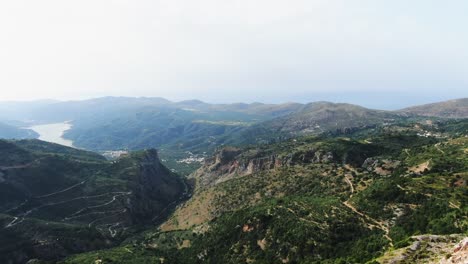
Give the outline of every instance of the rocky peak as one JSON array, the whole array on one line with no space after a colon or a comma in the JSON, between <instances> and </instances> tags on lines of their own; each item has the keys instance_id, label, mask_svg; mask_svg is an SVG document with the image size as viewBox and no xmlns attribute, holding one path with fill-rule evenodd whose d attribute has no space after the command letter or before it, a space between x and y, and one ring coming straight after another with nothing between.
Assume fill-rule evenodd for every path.
<instances>
[{"instance_id":1,"label":"rocky peak","mask_svg":"<svg viewBox=\"0 0 468 264\"><path fill-rule=\"evenodd\" d=\"M159 162L159 155L157 150L153 148L151 149L146 149L142 157L142 161L145 162L150 162L154 163L155 162Z\"/></svg>"},{"instance_id":2,"label":"rocky peak","mask_svg":"<svg viewBox=\"0 0 468 264\"><path fill-rule=\"evenodd\" d=\"M136 155L140 165L134 172L136 176L130 186L132 186L132 195L130 201L130 209L134 221L148 223L157 216L162 212L167 205L173 204L184 197L186 189L185 184L182 179L177 176L173 173L160 162L158 153L156 149L149 149Z\"/></svg>"},{"instance_id":3,"label":"rocky peak","mask_svg":"<svg viewBox=\"0 0 468 264\"><path fill-rule=\"evenodd\" d=\"M232 147L225 147L215 154L215 162L217 163L226 164L232 161L242 152L241 149Z\"/></svg>"}]
</instances>

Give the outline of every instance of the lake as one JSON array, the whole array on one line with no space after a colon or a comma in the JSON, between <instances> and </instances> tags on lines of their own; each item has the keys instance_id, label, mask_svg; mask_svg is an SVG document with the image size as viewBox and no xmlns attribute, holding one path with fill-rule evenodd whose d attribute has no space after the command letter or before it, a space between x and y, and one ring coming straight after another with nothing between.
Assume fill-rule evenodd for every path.
<instances>
[{"instance_id":1,"label":"lake","mask_svg":"<svg viewBox=\"0 0 468 264\"><path fill-rule=\"evenodd\" d=\"M39 125L29 127L29 129L33 130L39 134L40 135L39 139L45 141L55 143L66 146L73 147L73 142L72 140L64 139L63 136L64 132L70 129L72 126L71 124L67 122L62 122L64 123L58 123Z\"/></svg>"}]
</instances>

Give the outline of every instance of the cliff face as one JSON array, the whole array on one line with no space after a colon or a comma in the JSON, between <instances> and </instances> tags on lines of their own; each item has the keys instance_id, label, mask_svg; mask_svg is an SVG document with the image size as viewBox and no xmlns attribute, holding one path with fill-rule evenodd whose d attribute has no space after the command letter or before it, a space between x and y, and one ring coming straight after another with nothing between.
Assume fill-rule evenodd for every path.
<instances>
[{"instance_id":1,"label":"cliff face","mask_svg":"<svg viewBox=\"0 0 468 264\"><path fill-rule=\"evenodd\" d=\"M137 175L131 185L132 195L130 198L130 211L133 221L139 223L151 223L153 218L159 214L169 206L180 199L187 191L183 180L178 177L168 169L160 163L159 157L157 151L153 149L147 151L137 158L138 162Z\"/></svg>"},{"instance_id":2,"label":"cliff face","mask_svg":"<svg viewBox=\"0 0 468 264\"><path fill-rule=\"evenodd\" d=\"M319 163L326 163L334 161L335 158L332 152L315 149L310 149L302 151L297 151L286 154L280 154L268 152L255 151L255 153L245 154L240 149L228 147L217 152L211 159L207 159L202 167L190 176L197 179L198 187L201 188L215 185L233 178L246 176L256 172L291 166L298 164Z\"/></svg>"}]
</instances>

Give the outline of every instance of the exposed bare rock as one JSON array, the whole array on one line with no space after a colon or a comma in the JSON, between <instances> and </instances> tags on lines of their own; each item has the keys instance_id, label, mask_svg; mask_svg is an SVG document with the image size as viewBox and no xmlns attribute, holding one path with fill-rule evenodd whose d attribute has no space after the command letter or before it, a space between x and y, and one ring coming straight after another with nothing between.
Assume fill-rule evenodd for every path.
<instances>
[{"instance_id":1,"label":"exposed bare rock","mask_svg":"<svg viewBox=\"0 0 468 264\"><path fill-rule=\"evenodd\" d=\"M468 237L461 235L453 234L455 235L426 235L414 236L412 237L413 243L406 247L387 252L382 257L378 259L378 262L384 264L404 264L417 263L440 264L463 264L468 263Z\"/></svg>"},{"instance_id":2,"label":"exposed bare rock","mask_svg":"<svg viewBox=\"0 0 468 264\"><path fill-rule=\"evenodd\" d=\"M334 161L334 156L331 152L313 149L291 153L284 155L280 155L273 153L262 153L261 151L253 150L248 153L243 153L240 149L231 147L226 147L216 153L213 158L207 159L202 167L190 176L197 179L198 187L203 187L212 186L234 178L246 176L256 172L268 170L288 166L292 166L297 164L318 163L326 163Z\"/></svg>"},{"instance_id":3,"label":"exposed bare rock","mask_svg":"<svg viewBox=\"0 0 468 264\"><path fill-rule=\"evenodd\" d=\"M390 160L386 159L380 160L376 158L367 158L362 165L363 166L361 167L370 172L373 172L379 175L384 176L390 175L401 163L400 161Z\"/></svg>"},{"instance_id":4,"label":"exposed bare rock","mask_svg":"<svg viewBox=\"0 0 468 264\"><path fill-rule=\"evenodd\" d=\"M449 258L448 259L444 259L440 261L440 264L464 264L468 263L468 237L466 237L461 241L453 248L453 252Z\"/></svg>"}]
</instances>

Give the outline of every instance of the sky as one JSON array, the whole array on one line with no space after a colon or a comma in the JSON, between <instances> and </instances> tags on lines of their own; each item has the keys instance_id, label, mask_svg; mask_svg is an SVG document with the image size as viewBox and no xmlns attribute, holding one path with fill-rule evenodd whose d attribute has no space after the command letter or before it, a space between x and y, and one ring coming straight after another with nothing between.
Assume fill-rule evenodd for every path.
<instances>
[{"instance_id":1,"label":"sky","mask_svg":"<svg viewBox=\"0 0 468 264\"><path fill-rule=\"evenodd\" d=\"M15 0L0 2L0 100L32 100L49 98L62 100L81 99L105 96L163 97L174 100L198 99L213 103L250 102L257 101L275 103L291 101L306 102L321 100L355 103L370 107L387 109L468 96L468 1L462 0L353 0L155 0Z\"/></svg>"}]
</instances>

